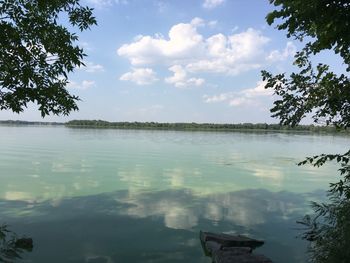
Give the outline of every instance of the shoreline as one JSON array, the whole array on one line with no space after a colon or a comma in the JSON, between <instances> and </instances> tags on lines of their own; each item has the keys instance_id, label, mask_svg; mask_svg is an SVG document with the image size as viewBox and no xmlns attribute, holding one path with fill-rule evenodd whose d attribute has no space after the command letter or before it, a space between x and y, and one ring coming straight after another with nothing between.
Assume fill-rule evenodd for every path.
<instances>
[{"instance_id":1,"label":"shoreline","mask_svg":"<svg viewBox=\"0 0 350 263\"><path fill-rule=\"evenodd\" d=\"M76 120L65 122L48 122L26 121L20 121L6 120L4 121L0 121L0 126L57 126L75 129L107 129L130 130L164 131L206 132L240 132L263 133L284 133L307 134L336 135L348 135L350 134L349 130L338 130L334 127L328 126L300 125L295 127L286 126L282 126L278 124L257 123L257 124L250 123L228 124L200 123L168 123L146 122L110 122L98 120Z\"/></svg>"}]
</instances>

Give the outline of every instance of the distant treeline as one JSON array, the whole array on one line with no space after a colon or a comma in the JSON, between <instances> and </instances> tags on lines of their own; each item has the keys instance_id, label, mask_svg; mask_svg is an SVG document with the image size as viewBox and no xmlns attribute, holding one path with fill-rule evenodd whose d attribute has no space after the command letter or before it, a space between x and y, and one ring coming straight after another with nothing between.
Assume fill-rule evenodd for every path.
<instances>
[{"instance_id":1,"label":"distant treeline","mask_svg":"<svg viewBox=\"0 0 350 263\"><path fill-rule=\"evenodd\" d=\"M349 133L349 130L338 131L335 127L331 126L300 125L293 127L276 124L259 123L255 124L251 123L227 124L199 123L169 123L147 122L111 122L100 120L73 120L65 123L57 122L22 121L18 120L0 120L0 124L11 125L65 125L66 127L89 128L100 128L123 129L137 129L160 130L178 130L201 131L237 131L241 130L250 131L285 131L308 132L315 132L334 133L336 132Z\"/></svg>"},{"instance_id":2,"label":"distant treeline","mask_svg":"<svg viewBox=\"0 0 350 263\"><path fill-rule=\"evenodd\" d=\"M100 120L73 120L66 123L67 127L105 128L126 129L139 129L162 130L177 130L220 131L250 130L277 131L293 131L316 132L325 132L329 133L338 132L337 128L330 126L301 125L294 127L286 126L282 126L278 124L257 123L257 124L248 123L232 124L224 124L202 123L168 123L146 122L111 122Z\"/></svg>"},{"instance_id":3,"label":"distant treeline","mask_svg":"<svg viewBox=\"0 0 350 263\"><path fill-rule=\"evenodd\" d=\"M34 121L30 121L12 120L0 120L0 124L13 125L63 125L66 123L58 122L46 122Z\"/></svg>"}]
</instances>

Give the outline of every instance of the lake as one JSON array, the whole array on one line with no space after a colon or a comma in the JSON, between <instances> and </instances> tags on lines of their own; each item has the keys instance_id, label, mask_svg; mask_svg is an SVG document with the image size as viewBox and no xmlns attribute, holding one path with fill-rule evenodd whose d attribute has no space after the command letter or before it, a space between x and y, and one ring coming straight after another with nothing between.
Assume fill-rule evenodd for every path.
<instances>
[{"instance_id":1,"label":"lake","mask_svg":"<svg viewBox=\"0 0 350 263\"><path fill-rule=\"evenodd\" d=\"M199 240L199 230L243 234L266 241L265 245L257 249L255 253L263 253L277 263L305 262L307 244L296 237L301 233L296 223L305 213L310 212L309 201L322 200L330 182L338 180L336 166L330 165L320 168L308 166L299 167L295 164L311 154L344 152L349 149L350 137L330 135L252 132L196 132L84 129L44 126L0 126L0 223L7 223L19 236L26 235L34 239L34 251L21 254L24 262L87 262L91 263L138 262L211 262L204 256Z\"/></svg>"}]
</instances>

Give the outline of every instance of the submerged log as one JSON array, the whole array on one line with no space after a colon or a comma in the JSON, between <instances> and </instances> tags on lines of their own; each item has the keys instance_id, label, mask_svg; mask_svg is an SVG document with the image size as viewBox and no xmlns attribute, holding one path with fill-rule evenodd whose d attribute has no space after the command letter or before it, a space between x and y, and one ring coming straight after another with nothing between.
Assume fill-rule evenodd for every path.
<instances>
[{"instance_id":1,"label":"submerged log","mask_svg":"<svg viewBox=\"0 0 350 263\"><path fill-rule=\"evenodd\" d=\"M254 239L250 238L240 235L230 235L221 233L219 234L208 232L204 232L200 231L200 239L202 243L204 243L208 241L212 241L216 242L220 244L224 247L248 247L254 249L264 244L264 241Z\"/></svg>"},{"instance_id":2,"label":"submerged log","mask_svg":"<svg viewBox=\"0 0 350 263\"><path fill-rule=\"evenodd\" d=\"M204 243L204 247L202 243L202 245L204 249L204 251L207 256L211 256L213 254L217 251L222 249L222 245L214 241L208 241Z\"/></svg>"},{"instance_id":3,"label":"submerged log","mask_svg":"<svg viewBox=\"0 0 350 263\"><path fill-rule=\"evenodd\" d=\"M213 263L272 263L272 261L268 258L263 255L252 254L253 249L260 246L264 244L264 241L254 239L250 238L240 235L231 235L220 233L220 234L205 232L200 231L200 238L201 242L205 255L212 257Z\"/></svg>"}]
</instances>

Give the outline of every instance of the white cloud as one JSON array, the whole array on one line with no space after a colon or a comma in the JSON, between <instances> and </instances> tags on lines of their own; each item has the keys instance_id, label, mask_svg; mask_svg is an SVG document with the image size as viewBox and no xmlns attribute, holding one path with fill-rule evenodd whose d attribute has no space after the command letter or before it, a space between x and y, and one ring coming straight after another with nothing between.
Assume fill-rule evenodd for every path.
<instances>
[{"instance_id":1,"label":"white cloud","mask_svg":"<svg viewBox=\"0 0 350 263\"><path fill-rule=\"evenodd\" d=\"M296 49L292 42L288 42L286 46L283 50L274 50L268 49L267 44L271 41L261 31L251 28L242 31L237 27L235 28L236 32L229 34L218 33L207 37L201 34L199 30L205 27L212 27L216 25L217 21L211 21L207 22L200 18L195 17L188 23L181 23L173 25L168 32L167 37L157 32L154 36L146 35L138 35L129 43L123 44L117 51L118 55L127 58L133 66L144 67L149 67L153 65L166 66L174 75L164 78L165 82L180 88L203 85L205 82L204 78L198 77L198 74L210 73L224 75L238 75L248 71L260 69L272 63L276 63L293 55ZM120 79L133 81L141 85L151 83L156 80L154 71L149 72L130 72L123 75ZM232 106L237 106L252 103L254 100L249 97L249 94L240 94L234 93L233 95L223 94L232 97L229 102ZM211 97L212 100L222 99L221 94ZM138 75L146 75L151 77L145 81Z\"/></svg>"},{"instance_id":2,"label":"white cloud","mask_svg":"<svg viewBox=\"0 0 350 263\"><path fill-rule=\"evenodd\" d=\"M85 41L80 41L79 43L80 47L84 49L85 51L88 50L86 51L91 51L95 49L91 46L91 44Z\"/></svg>"},{"instance_id":3,"label":"white cloud","mask_svg":"<svg viewBox=\"0 0 350 263\"><path fill-rule=\"evenodd\" d=\"M203 97L205 102L208 103L213 103L226 101L231 98L234 97L235 93L233 92L229 92L227 93L223 93L216 95L210 96L208 95L204 95Z\"/></svg>"},{"instance_id":4,"label":"white cloud","mask_svg":"<svg viewBox=\"0 0 350 263\"><path fill-rule=\"evenodd\" d=\"M167 39L158 33L156 36L139 36L131 43L122 45L117 51L119 55L128 58L132 65L164 64L168 66L181 65L188 73L205 72L235 75L245 71L262 67L266 62L267 53L264 46L269 42L269 38L265 37L260 31L250 28L245 31L231 35L217 34L206 38L197 31L198 27L208 25L201 18L195 18L189 23L182 23L174 25L170 30Z\"/></svg>"},{"instance_id":5,"label":"white cloud","mask_svg":"<svg viewBox=\"0 0 350 263\"><path fill-rule=\"evenodd\" d=\"M251 105L256 105L261 97L265 97L272 96L274 92L269 89L265 89L265 86L266 82L260 81L258 81L256 87L248 89L246 89L236 92L229 92L211 96L207 95L204 95L203 98L206 103L209 103L224 102L234 107L236 106Z\"/></svg>"},{"instance_id":6,"label":"white cloud","mask_svg":"<svg viewBox=\"0 0 350 263\"><path fill-rule=\"evenodd\" d=\"M211 20L213 21L209 21L208 24L209 27L213 28L217 26L218 22L217 20Z\"/></svg>"},{"instance_id":7,"label":"white cloud","mask_svg":"<svg viewBox=\"0 0 350 263\"><path fill-rule=\"evenodd\" d=\"M88 80L84 80L80 83L78 83L74 81L70 81L67 85L67 88L74 89L82 90L86 90L94 86L95 86L95 82L93 81Z\"/></svg>"},{"instance_id":8,"label":"white cloud","mask_svg":"<svg viewBox=\"0 0 350 263\"><path fill-rule=\"evenodd\" d=\"M296 46L292 43L294 42L288 41L285 48L283 51L275 50L271 51L267 57L267 60L271 62L273 62L282 61L294 56L296 52Z\"/></svg>"},{"instance_id":9,"label":"white cloud","mask_svg":"<svg viewBox=\"0 0 350 263\"><path fill-rule=\"evenodd\" d=\"M203 58L187 64L187 69L192 72L206 72L223 73L232 75L236 75L242 72L261 67L264 63L264 54L263 47L269 42L268 38L262 35L260 31L250 28L243 32L229 36L226 36L222 34L217 34L210 37L205 40L206 54Z\"/></svg>"},{"instance_id":10,"label":"white cloud","mask_svg":"<svg viewBox=\"0 0 350 263\"><path fill-rule=\"evenodd\" d=\"M113 2L112 0L86 0L88 4L96 8L105 8L110 6L114 3Z\"/></svg>"},{"instance_id":11,"label":"white cloud","mask_svg":"<svg viewBox=\"0 0 350 263\"><path fill-rule=\"evenodd\" d=\"M126 0L86 0L87 4L99 9L111 7L114 4L126 4L129 2Z\"/></svg>"},{"instance_id":12,"label":"white cloud","mask_svg":"<svg viewBox=\"0 0 350 263\"><path fill-rule=\"evenodd\" d=\"M189 78L187 77L187 73L183 68L181 65L175 65L169 68L169 70L173 72L173 76L169 77L165 79L165 82L173 85L178 88L182 88L194 86L200 86L204 84L205 80L201 78Z\"/></svg>"},{"instance_id":13,"label":"white cloud","mask_svg":"<svg viewBox=\"0 0 350 263\"><path fill-rule=\"evenodd\" d=\"M248 105L252 105L253 103L253 101L252 100L242 96L243 97L234 98L229 101L229 105L234 107L237 106Z\"/></svg>"},{"instance_id":14,"label":"white cloud","mask_svg":"<svg viewBox=\"0 0 350 263\"><path fill-rule=\"evenodd\" d=\"M266 82L262 81L258 81L256 87L254 88L248 89L241 91L241 94L248 98L252 98L264 96L271 96L273 93L274 92L270 89L265 89Z\"/></svg>"},{"instance_id":15,"label":"white cloud","mask_svg":"<svg viewBox=\"0 0 350 263\"><path fill-rule=\"evenodd\" d=\"M163 36L159 34L154 37L148 36L140 36L132 43L123 45L117 50L118 55L128 58L133 65L142 65L156 63L166 63L170 64L175 60L193 59L197 54L199 55L203 52L199 52L199 47L203 45L203 37L197 33L196 27L198 26L199 20L195 18L192 22L187 24L181 23L173 26L168 33L169 40L166 40Z\"/></svg>"},{"instance_id":16,"label":"white cloud","mask_svg":"<svg viewBox=\"0 0 350 263\"><path fill-rule=\"evenodd\" d=\"M205 0L203 4L203 7L207 9L211 9L216 7L224 3L226 1L224 0Z\"/></svg>"},{"instance_id":17,"label":"white cloud","mask_svg":"<svg viewBox=\"0 0 350 263\"><path fill-rule=\"evenodd\" d=\"M150 68L134 68L133 67L132 72L128 72L124 74L120 77L120 80L126 81L130 81L134 82L138 85L148 85L153 83L158 80L154 71Z\"/></svg>"},{"instance_id":18,"label":"white cloud","mask_svg":"<svg viewBox=\"0 0 350 263\"><path fill-rule=\"evenodd\" d=\"M193 25L195 27L205 26L205 21L202 19L198 17L196 17L191 20L191 25Z\"/></svg>"},{"instance_id":19,"label":"white cloud","mask_svg":"<svg viewBox=\"0 0 350 263\"><path fill-rule=\"evenodd\" d=\"M89 73L103 72L104 71L104 67L102 65L93 63L94 62L85 62L85 66L82 66L78 68L82 70L83 70Z\"/></svg>"}]
</instances>

